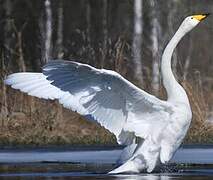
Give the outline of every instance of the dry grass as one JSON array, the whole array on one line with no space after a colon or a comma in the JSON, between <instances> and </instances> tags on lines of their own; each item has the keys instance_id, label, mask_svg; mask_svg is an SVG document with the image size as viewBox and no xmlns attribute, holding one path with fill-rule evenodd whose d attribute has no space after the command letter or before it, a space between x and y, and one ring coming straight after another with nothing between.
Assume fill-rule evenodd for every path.
<instances>
[{"instance_id":1,"label":"dry grass","mask_svg":"<svg viewBox=\"0 0 213 180\"><path fill-rule=\"evenodd\" d=\"M9 101L8 99L9 113L6 119L1 119L0 134L0 144L5 145L40 145L73 144L82 144L86 145L95 144L115 144L115 137L103 128L96 124L87 121L76 113L65 109L55 101L50 101L42 100L25 95L18 91L8 88Z\"/></svg>"},{"instance_id":2,"label":"dry grass","mask_svg":"<svg viewBox=\"0 0 213 180\"><path fill-rule=\"evenodd\" d=\"M207 121L208 111L208 105L213 102L212 101L212 93L207 91L204 93L202 87L200 83L193 83L194 85L193 87L191 82L191 84L185 81L182 84L185 89L186 90L189 97L190 103L192 108L193 116L191 125L185 140L186 143L213 143L213 124Z\"/></svg>"}]
</instances>

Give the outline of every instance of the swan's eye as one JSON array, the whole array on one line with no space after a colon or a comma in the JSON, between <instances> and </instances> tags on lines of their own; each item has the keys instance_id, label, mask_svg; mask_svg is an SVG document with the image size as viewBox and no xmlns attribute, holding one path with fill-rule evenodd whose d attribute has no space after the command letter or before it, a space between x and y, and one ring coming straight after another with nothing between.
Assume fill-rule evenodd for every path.
<instances>
[{"instance_id":1,"label":"swan's eye","mask_svg":"<svg viewBox=\"0 0 213 180\"><path fill-rule=\"evenodd\" d=\"M190 18L193 19L193 17Z\"/></svg>"}]
</instances>

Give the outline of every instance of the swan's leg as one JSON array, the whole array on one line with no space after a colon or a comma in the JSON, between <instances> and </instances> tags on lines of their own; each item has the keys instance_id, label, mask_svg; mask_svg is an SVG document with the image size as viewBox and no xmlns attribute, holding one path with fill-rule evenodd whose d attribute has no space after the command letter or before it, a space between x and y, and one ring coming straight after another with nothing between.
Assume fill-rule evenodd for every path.
<instances>
[{"instance_id":1,"label":"swan's leg","mask_svg":"<svg viewBox=\"0 0 213 180\"><path fill-rule=\"evenodd\" d=\"M140 154L135 157L130 158L129 160L122 165L115 169L109 172L108 174L112 174L127 173L138 173L147 168L145 159L144 159L143 155Z\"/></svg>"},{"instance_id":2,"label":"swan's leg","mask_svg":"<svg viewBox=\"0 0 213 180\"><path fill-rule=\"evenodd\" d=\"M133 156L133 154L137 146L137 145L134 141L132 144L125 147L122 152L118 160L117 159L117 164L119 165L124 163Z\"/></svg>"},{"instance_id":3,"label":"swan's leg","mask_svg":"<svg viewBox=\"0 0 213 180\"><path fill-rule=\"evenodd\" d=\"M109 174L128 173L138 173L145 170L148 172L152 172L156 165L158 161L159 157L159 146L154 143L150 140L148 142L148 140L146 141L140 141L134 152L133 156L122 165L115 169L110 172L109 173Z\"/></svg>"}]
</instances>

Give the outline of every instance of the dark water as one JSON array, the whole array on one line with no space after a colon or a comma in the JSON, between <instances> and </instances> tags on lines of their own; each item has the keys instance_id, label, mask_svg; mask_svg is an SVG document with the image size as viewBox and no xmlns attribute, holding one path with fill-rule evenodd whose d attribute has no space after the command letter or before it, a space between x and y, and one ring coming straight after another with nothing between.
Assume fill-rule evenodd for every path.
<instances>
[{"instance_id":1,"label":"dark water","mask_svg":"<svg viewBox=\"0 0 213 180\"><path fill-rule=\"evenodd\" d=\"M101 149L97 150L81 149L76 150L70 149L56 150L58 149L53 149L9 150L0 150L0 179L143 179L147 180L168 179L213 179L213 148L211 147L207 148L197 147L195 148L183 148L179 149L169 164L165 166L159 166L156 171L150 174L146 173L127 175L107 175L107 172L111 170L115 167L115 163L121 151L120 149L111 149L105 150Z\"/></svg>"}]
</instances>

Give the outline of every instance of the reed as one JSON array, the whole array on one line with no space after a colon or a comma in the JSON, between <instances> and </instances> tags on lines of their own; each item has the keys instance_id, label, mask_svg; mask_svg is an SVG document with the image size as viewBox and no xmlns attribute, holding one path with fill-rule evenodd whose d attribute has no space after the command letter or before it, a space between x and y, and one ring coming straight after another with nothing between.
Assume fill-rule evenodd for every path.
<instances>
[{"instance_id":1,"label":"reed","mask_svg":"<svg viewBox=\"0 0 213 180\"><path fill-rule=\"evenodd\" d=\"M192 110L193 116L190 128L187 135L185 139L185 143L198 143L200 144L205 143L203 144L209 143L213 143L213 124L207 121L209 107L208 107L211 102L208 103L207 98L208 98L210 102L212 94L211 92L205 92L205 94L201 84L202 83L190 83L186 81L182 82L183 87L185 88L189 97L190 102Z\"/></svg>"}]
</instances>

